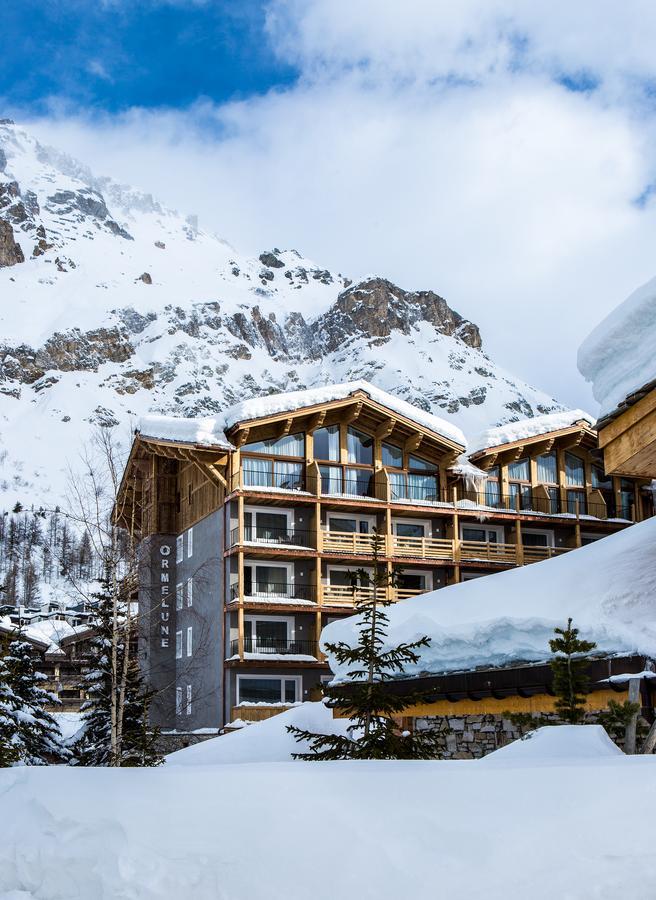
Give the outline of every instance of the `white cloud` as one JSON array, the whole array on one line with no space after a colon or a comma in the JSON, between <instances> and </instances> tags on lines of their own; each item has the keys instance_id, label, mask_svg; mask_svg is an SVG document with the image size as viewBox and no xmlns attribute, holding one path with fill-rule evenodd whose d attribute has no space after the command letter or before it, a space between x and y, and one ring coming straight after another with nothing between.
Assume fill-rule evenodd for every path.
<instances>
[{"instance_id":1,"label":"white cloud","mask_svg":"<svg viewBox=\"0 0 656 900\"><path fill-rule=\"evenodd\" d=\"M463 0L458 4L419 0L397 4L358 0L279 0L270 6L269 33L280 54L302 66L302 76L292 88L220 107L202 100L186 111L134 111L103 119L58 114L36 124L39 134L84 158L96 170L136 183L178 208L200 214L201 222L245 249L260 250L269 246L296 246L322 264L354 276L375 270L409 288L433 288L481 326L488 350L507 368L576 405L590 405L590 394L575 371L576 346L595 323L630 290L653 274L654 209L634 203L654 176L653 123L636 89L656 68L652 55L656 16L643 2L551 3L549 7L512 0ZM602 81L602 89L591 93L569 92L554 76L585 71Z\"/></svg>"}]
</instances>

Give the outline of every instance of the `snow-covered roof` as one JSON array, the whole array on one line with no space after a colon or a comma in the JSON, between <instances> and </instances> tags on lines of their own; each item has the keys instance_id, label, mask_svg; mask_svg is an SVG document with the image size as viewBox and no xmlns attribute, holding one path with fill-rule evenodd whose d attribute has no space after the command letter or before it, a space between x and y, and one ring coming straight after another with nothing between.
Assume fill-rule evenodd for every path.
<instances>
[{"instance_id":1,"label":"snow-covered roof","mask_svg":"<svg viewBox=\"0 0 656 900\"><path fill-rule=\"evenodd\" d=\"M595 419L587 413L579 409L573 409L524 419L487 429L481 433L471 442L470 451L471 457L483 450L568 428L583 420L592 427L595 423Z\"/></svg>"},{"instance_id":2,"label":"snow-covered roof","mask_svg":"<svg viewBox=\"0 0 656 900\"><path fill-rule=\"evenodd\" d=\"M601 406L601 416L608 416L632 394L656 380L656 278L653 278L635 291L597 326L579 348L578 366L585 379L592 382L593 394Z\"/></svg>"},{"instance_id":3,"label":"snow-covered roof","mask_svg":"<svg viewBox=\"0 0 656 900\"><path fill-rule=\"evenodd\" d=\"M144 437L209 446L232 447L225 434L236 424L344 399L359 391L366 393L373 401L448 440L465 448L467 444L464 434L456 425L415 406L377 387L364 379L299 391L262 396L240 402L214 417L188 419L165 416L147 416L140 419L137 429Z\"/></svg>"},{"instance_id":4,"label":"snow-covered roof","mask_svg":"<svg viewBox=\"0 0 656 900\"><path fill-rule=\"evenodd\" d=\"M142 436L159 440L232 449L232 445L227 440L224 433L224 421L223 416L195 418L188 418L158 415L150 415L139 418L137 430Z\"/></svg>"},{"instance_id":5,"label":"snow-covered roof","mask_svg":"<svg viewBox=\"0 0 656 900\"><path fill-rule=\"evenodd\" d=\"M389 642L412 641L426 635L431 638L430 646L420 650L420 661L407 674L437 673L547 659L554 627L564 625L570 615L585 638L596 641L601 653L633 653L656 657L656 555L653 550L656 539L656 517L573 551L546 561L454 585L396 603L387 610L390 621ZM321 643L344 641L352 644L359 624L356 616L329 624L322 633ZM337 677L345 675L346 669L331 657L330 664Z\"/></svg>"},{"instance_id":6,"label":"snow-covered roof","mask_svg":"<svg viewBox=\"0 0 656 900\"><path fill-rule=\"evenodd\" d=\"M90 635L93 630L88 624L83 624L74 626L67 621L58 619L47 619L25 625L19 629L11 620L9 616L0 617L0 626L4 631L20 633L25 640L37 642L47 647L47 653L61 653L60 645L63 640L76 636L81 636L88 632Z\"/></svg>"}]
</instances>

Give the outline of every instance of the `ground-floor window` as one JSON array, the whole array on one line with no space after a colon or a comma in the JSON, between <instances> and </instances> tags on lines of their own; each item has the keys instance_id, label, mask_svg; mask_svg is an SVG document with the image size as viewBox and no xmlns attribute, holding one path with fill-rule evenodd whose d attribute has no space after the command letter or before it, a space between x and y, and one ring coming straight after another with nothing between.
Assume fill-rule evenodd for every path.
<instances>
[{"instance_id":1,"label":"ground-floor window","mask_svg":"<svg viewBox=\"0 0 656 900\"><path fill-rule=\"evenodd\" d=\"M522 531L522 542L525 547L554 547L554 536L553 531L528 530L526 529Z\"/></svg>"},{"instance_id":2,"label":"ground-floor window","mask_svg":"<svg viewBox=\"0 0 656 900\"><path fill-rule=\"evenodd\" d=\"M274 704L299 702L302 698L301 676L263 676L237 675L237 704L244 703L269 703Z\"/></svg>"}]
</instances>

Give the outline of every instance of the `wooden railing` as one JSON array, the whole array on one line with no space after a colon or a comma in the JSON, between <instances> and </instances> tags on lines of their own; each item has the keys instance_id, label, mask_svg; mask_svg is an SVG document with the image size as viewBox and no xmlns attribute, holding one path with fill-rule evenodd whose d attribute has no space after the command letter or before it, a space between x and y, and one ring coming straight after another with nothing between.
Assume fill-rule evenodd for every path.
<instances>
[{"instance_id":1,"label":"wooden railing","mask_svg":"<svg viewBox=\"0 0 656 900\"><path fill-rule=\"evenodd\" d=\"M372 550L372 535L353 532L325 531L322 535L322 546L324 551L333 552L340 552L362 554L371 554Z\"/></svg>"},{"instance_id":2,"label":"wooden railing","mask_svg":"<svg viewBox=\"0 0 656 900\"><path fill-rule=\"evenodd\" d=\"M373 587L360 587L353 590L352 586L344 585L324 585L322 589L322 598L324 604L334 606L346 606L351 607L359 597L369 598L373 596Z\"/></svg>"},{"instance_id":3,"label":"wooden railing","mask_svg":"<svg viewBox=\"0 0 656 900\"><path fill-rule=\"evenodd\" d=\"M232 706L231 721L239 720L247 722L256 722L263 721L285 711L291 707L283 705L257 705Z\"/></svg>"},{"instance_id":4,"label":"wooden railing","mask_svg":"<svg viewBox=\"0 0 656 900\"><path fill-rule=\"evenodd\" d=\"M500 543L462 540L460 543L460 560L480 561L480 560L498 563L504 563L515 564L518 562L517 553L518 548L516 544L508 543Z\"/></svg>"},{"instance_id":5,"label":"wooden railing","mask_svg":"<svg viewBox=\"0 0 656 900\"><path fill-rule=\"evenodd\" d=\"M547 546L523 546L524 564L541 561L566 552L573 548L558 548Z\"/></svg>"},{"instance_id":6,"label":"wooden railing","mask_svg":"<svg viewBox=\"0 0 656 900\"><path fill-rule=\"evenodd\" d=\"M391 542L390 555L394 555L425 559L453 559L454 547L453 541L448 539L417 537L408 537L396 535L391 535Z\"/></svg>"}]
</instances>

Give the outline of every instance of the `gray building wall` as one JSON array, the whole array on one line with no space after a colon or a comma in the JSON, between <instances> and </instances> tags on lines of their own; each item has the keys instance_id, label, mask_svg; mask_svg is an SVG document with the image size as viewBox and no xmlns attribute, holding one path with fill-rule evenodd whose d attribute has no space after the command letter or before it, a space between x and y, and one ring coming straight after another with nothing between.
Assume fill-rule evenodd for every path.
<instances>
[{"instance_id":1,"label":"gray building wall","mask_svg":"<svg viewBox=\"0 0 656 900\"><path fill-rule=\"evenodd\" d=\"M224 538L224 511L220 508L183 533L183 558L176 567L176 585L183 585L182 608L176 612L176 632L182 632L182 656L176 660L176 688L182 689L182 709L175 718L175 728L180 731L191 731L202 728L219 728L223 726L222 704L224 603L223 564ZM188 583L192 581L192 604L188 606ZM188 552L189 530L193 533L192 554ZM191 711L188 713L187 690L191 686ZM191 629L191 656L188 651L187 630Z\"/></svg>"},{"instance_id":2,"label":"gray building wall","mask_svg":"<svg viewBox=\"0 0 656 900\"><path fill-rule=\"evenodd\" d=\"M175 554L175 535L150 535L140 544L139 565L139 634L138 647L140 665L150 687L154 692L150 710L150 718L153 725L165 728L171 727L175 719L175 689L176 675L175 642L176 621L175 598L176 569Z\"/></svg>"}]
</instances>

